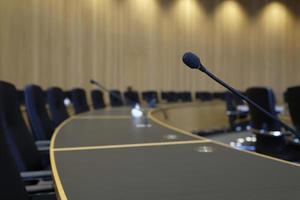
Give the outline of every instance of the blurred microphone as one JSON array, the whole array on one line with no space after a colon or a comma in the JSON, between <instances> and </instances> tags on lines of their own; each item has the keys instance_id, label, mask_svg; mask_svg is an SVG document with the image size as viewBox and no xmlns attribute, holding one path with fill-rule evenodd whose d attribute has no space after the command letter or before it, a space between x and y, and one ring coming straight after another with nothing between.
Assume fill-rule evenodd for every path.
<instances>
[{"instance_id":1,"label":"blurred microphone","mask_svg":"<svg viewBox=\"0 0 300 200\"><path fill-rule=\"evenodd\" d=\"M144 116L144 112L143 111L140 107L140 105L136 102L129 98L127 98L127 99L133 108L131 110L131 115L135 118L140 118ZM96 81L92 79L90 81L91 84L95 85L109 94L110 94L122 102L123 102L123 99L119 96L117 95L113 92L111 92L105 87ZM142 124L142 126L149 127L151 127L151 125L148 121L147 117L145 118L144 119L144 124Z\"/></svg>"},{"instance_id":2,"label":"blurred microphone","mask_svg":"<svg viewBox=\"0 0 300 200\"><path fill-rule=\"evenodd\" d=\"M111 92L105 87L96 81L92 79L90 81L91 84L95 85L106 92L110 95L111 95L115 98L122 102L123 102L123 99L118 95L117 95L113 92Z\"/></svg>"},{"instance_id":3,"label":"blurred microphone","mask_svg":"<svg viewBox=\"0 0 300 200\"><path fill-rule=\"evenodd\" d=\"M118 95L117 95L113 92L111 92L105 87L96 81L92 79L90 81L91 84L95 85L109 94L110 94L115 98L116 98L122 102L123 102L123 99ZM127 99L132 106L135 106L137 103L133 100L129 98L127 98Z\"/></svg>"},{"instance_id":4,"label":"blurred microphone","mask_svg":"<svg viewBox=\"0 0 300 200\"><path fill-rule=\"evenodd\" d=\"M267 111L259 105L229 85L217 77L205 68L201 62L199 57L193 53L191 52L187 52L183 55L182 60L185 65L186 65L192 69L197 69L205 73L206 74L215 81L217 82L234 94L245 101L259 110L272 119L276 121L286 129L292 133L299 139L300 139L300 134L296 130L289 126Z\"/></svg>"},{"instance_id":5,"label":"blurred microphone","mask_svg":"<svg viewBox=\"0 0 300 200\"><path fill-rule=\"evenodd\" d=\"M106 92L108 93L111 92L99 83L96 81L92 79L90 81L91 84L95 85ZM119 98L118 96L117 98Z\"/></svg>"}]
</instances>

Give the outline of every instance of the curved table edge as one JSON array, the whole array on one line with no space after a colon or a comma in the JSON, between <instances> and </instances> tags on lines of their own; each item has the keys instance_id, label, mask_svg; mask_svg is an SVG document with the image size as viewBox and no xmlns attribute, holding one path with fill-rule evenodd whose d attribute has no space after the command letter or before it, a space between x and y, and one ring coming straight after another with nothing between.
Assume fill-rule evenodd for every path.
<instances>
[{"instance_id":1,"label":"curved table edge","mask_svg":"<svg viewBox=\"0 0 300 200\"><path fill-rule=\"evenodd\" d=\"M297 167L300 167L300 164L294 163L279 159L268 156L253 152L251 152L243 150L238 150L234 148L229 145L219 142L207 139L207 138L195 135L187 131L180 129L169 124L163 122L153 116L153 114L160 111L165 108L158 108L150 110L147 114L147 117L151 120L157 124L175 131L179 133L187 135L192 137L195 138L208 141L215 144L240 151L257 156L263 157L267 159L269 159L287 164ZM68 200L60 179L56 164L54 152L55 152L55 148L54 147L56 138L61 128L72 120L78 117L74 116L71 116L71 117L62 122L55 130L51 139L50 148L50 161L53 179L55 186L57 198L60 200Z\"/></svg>"},{"instance_id":2,"label":"curved table edge","mask_svg":"<svg viewBox=\"0 0 300 200\"><path fill-rule=\"evenodd\" d=\"M71 116L71 117L62 122L55 130L51 139L50 148L50 161L52 173L54 183L57 194L56 195L59 200L67 200L67 197L63 188L58 172L55 160L54 149L54 148L56 137L62 127L76 117Z\"/></svg>"}]
</instances>

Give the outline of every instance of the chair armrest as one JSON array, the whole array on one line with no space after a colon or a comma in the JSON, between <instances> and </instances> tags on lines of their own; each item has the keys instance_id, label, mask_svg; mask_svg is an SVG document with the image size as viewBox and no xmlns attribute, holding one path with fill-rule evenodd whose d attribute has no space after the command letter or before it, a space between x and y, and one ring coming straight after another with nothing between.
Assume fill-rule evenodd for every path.
<instances>
[{"instance_id":1,"label":"chair armrest","mask_svg":"<svg viewBox=\"0 0 300 200\"><path fill-rule=\"evenodd\" d=\"M42 146L50 146L50 141L48 140L40 140L35 142L36 146L39 146L37 147Z\"/></svg>"},{"instance_id":2,"label":"chair armrest","mask_svg":"<svg viewBox=\"0 0 300 200\"><path fill-rule=\"evenodd\" d=\"M50 146L38 146L37 148L40 153L48 153L50 148L48 147Z\"/></svg>"},{"instance_id":3,"label":"chair armrest","mask_svg":"<svg viewBox=\"0 0 300 200\"><path fill-rule=\"evenodd\" d=\"M42 179L49 178L47 179L51 178L52 174L53 173L49 170L46 170L42 171L36 171L22 172L20 173L22 178L24 181L28 181Z\"/></svg>"},{"instance_id":4,"label":"chair armrest","mask_svg":"<svg viewBox=\"0 0 300 200\"><path fill-rule=\"evenodd\" d=\"M40 184L41 183L34 185L29 185L25 186L26 190L29 194L41 193L50 192L54 192L54 188L53 183L52 181L46 181L48 182L43 182Z\"/></svg>"}]
</instances>

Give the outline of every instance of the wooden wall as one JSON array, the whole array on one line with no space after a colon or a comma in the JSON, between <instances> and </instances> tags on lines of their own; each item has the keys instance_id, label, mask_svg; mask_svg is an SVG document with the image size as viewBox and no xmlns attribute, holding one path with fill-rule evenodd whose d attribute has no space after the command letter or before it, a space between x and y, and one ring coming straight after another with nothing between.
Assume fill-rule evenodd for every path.
<instances>
[{"instance_id":1,"label":"wooden wall","mask_svg":"<svg viewBox=\"0 0 300 200\"><path fill-rule=\"evenodd\" d=\"M239 1L223 0L0 0L0 79L9 81L14 83L20 88L29 83L36 83L45 87L57 85L67 89L77 86L81 86L90 89L88 81L91 77L98 80L110 88L125 89L128 84L139 90L151 89L164 90L224 90L199 72L189 70L181 63L181 56L186 51L193 51L201 55L202 61L212 71L229 83L240 89L244 89L250 86L262 85L274 88L277 93L284 91L287 86L300 84L300 0L271 1L267 0L243 0Z\"/></svg>"}]
</instances>

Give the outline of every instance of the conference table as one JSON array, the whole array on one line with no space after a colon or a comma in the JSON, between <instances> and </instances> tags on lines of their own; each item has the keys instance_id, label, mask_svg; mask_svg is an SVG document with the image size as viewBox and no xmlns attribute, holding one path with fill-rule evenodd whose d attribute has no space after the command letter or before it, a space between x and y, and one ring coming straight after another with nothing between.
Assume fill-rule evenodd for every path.
<instances>
[{"instance_id":1,"label":"conference table","mask_svg":"<svg viewBox=\"0 0 300 200\"><path fill-rule=\"evenodd\" d=\"M172 113L172 108L179 110L178 118L181 115L183 122L188 120L190 113L184 114L183 109L203 111L203 116L210 115L215 116L218 111L214 110L219 104L182 104L175 106L164 106L153 109L145 109L143 117L137 118L131 116L131 109L127 107L111 108L92 111L71 117L62 123L56 130L51 141L50 152L52 172L58 198L62 200L96 200L100 199L111 200L135 200L139 199L148 200L225 200L252 199L273 200L300 199L300 165L251 152L237 150L227 145L195 135L179 127L166 123L163 118L167 119ZM202 125L210 123L202 118ZM216 117L211 117L211 120L221 120Z\"/></svg>"}]
</instances>

